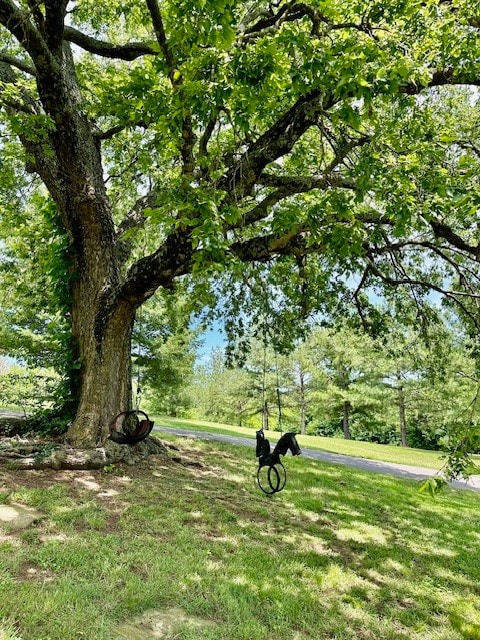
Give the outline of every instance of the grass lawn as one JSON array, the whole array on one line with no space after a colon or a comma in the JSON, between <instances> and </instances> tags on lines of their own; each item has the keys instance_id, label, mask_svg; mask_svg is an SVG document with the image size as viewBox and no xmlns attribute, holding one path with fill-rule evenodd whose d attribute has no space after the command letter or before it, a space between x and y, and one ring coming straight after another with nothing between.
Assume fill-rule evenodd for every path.
<instances>
[{"instance_id":1,"label":"grass lawn","mask_svg":"<svg viewBox=\"0 0 480 640\"><path fill-rule=\"evenodd\" d=\"M0 469L0 502L34 506L46 517L21 533L0 532L0 636L1 640L106 640L160 638L191 640L480 640L480 493L446 490L435 499L419 492L417 484L387 476L370 474L301 458L286 458L289 477L285 491L273 497L264 496L254 484L256 463L250 448L169 436L164 439L176 445L169 458L159 456L135 467L121 467L95 472L62 471L10 472ZM121 627L139 615L153 610L174 615L177 625L170 635L122 635Z\"/></svg>"},{"instance_id":2,"label":"grass lawn","mask_svg":"<svg viewBox=\"0 0 480 640\"><path fill-rule=\"evenodd\" d=\"M382 445L373 443L318 436L297 436L298 443L303 447L374 460L428 468L439 470L445 462L441 452L416 449L390 445ZM155 424L160 425L192 429L200 431L208 431L241 436L255 439L255 430L241 427L204 421L190 420L155 416ZM272 442L276 441L281 434L271 430L267 436ZM480 464L480 456L475 456L478 464Z\"/></svg>"}]
</instances>

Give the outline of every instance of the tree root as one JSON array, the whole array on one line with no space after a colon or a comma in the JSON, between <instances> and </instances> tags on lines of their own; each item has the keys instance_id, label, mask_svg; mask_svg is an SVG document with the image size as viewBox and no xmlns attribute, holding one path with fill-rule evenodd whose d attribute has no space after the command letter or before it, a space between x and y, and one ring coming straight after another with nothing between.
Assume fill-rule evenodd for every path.
<instances>
[{"instance_id":1,"label":"tree root","mask_svg":"<svg viewBox=\"0 0 480 640\"><path fill-rule=\"evenodd\" d=\"M41 440L33 442L26 439L17 438L3 439L0 443L0 464L15 470L61 469L82 470L100 469L112 464L123 463L130 465L134 465L150 455L166 455L167 451L162 442L154 437L150 437L134 446L120 445L108 440L104 446L91 449L78 449L55 441Z\"/></svg>"}]
</instances>

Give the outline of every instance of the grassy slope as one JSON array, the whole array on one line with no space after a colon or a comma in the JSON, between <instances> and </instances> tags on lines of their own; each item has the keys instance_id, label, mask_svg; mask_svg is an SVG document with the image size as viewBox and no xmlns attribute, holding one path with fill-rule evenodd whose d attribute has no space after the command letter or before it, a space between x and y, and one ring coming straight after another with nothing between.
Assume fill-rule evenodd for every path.
<instances>
[{"instance_id":1,"label":"grassy slope","mask_svg":"<svg viewBox=\"0 0 480 640\"><path fill-rule=\"evenodd\" d=\"M0 475L0 498L2 483L15 491L3 494L3 501L24 503L42 509L47 518L19 535L0 536L0 613L4 618L5 640L117 640L115 626L148 609L182 607L187 614L207 618L213 625L201 629L184 626L175 636L184 640L353 640L478 640L480 636L480 558L479 554L480 494L447 490L434 500L419 491L415 483L317 462L300 457L286 460L289 476L286 490L271 499L261 494L254 484L255 461L249 448L169 437L165 439L176 443L183 465L159 458L144 470L115 468L112 473L84 472ZM103 497L74 479L93 480L118 494Z\"/></svg>"},{"instance_id":2,"label":"grassy slope","mask_svg":"<svg viewBox=\"0 0 480 640\"><path fill-rule=\"evenodd\" d=\"M299 444L307 448L317 449L335 453L382 461L428 468L439 470L445 462L440 452L431 451L365 442L335 438L312 436L296 436ZM254 439L256 434L252 429L235 426L204 421L188 420L156 416L155 423L159 425L189 428L201 431L208 431L242 436ZM270 441L276 441L280 435L278 432L268 432Z\"/></svg>"}]
</instances>

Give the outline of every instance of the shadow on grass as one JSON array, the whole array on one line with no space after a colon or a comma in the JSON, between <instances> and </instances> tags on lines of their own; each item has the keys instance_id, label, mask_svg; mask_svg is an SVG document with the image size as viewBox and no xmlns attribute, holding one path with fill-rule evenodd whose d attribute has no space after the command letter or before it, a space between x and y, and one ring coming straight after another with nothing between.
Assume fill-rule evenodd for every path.
<instances>
[{"instance_id":1,"label":"shadow on grass","mask_svg":"<svg viewBox=\"0 0 480 640\"><path fill-rule=\"evenodd\" d=\"M285 458L289 478L285 490L272 498L263 495L255 485L256 462L251 450L218 443L178 440L180 462L175 464L160 460L141 473L128 478L128 470L94 474L102 493L53 481L39 488L20 488L11 497L30 504L40 503L48 518L19 540L0 540L0 611L26 640L69 639L112 640L117 625L147 610L179 607L188 614L213 621L202 630L182 629L178 638L201 640L323 640L479 640L480 632L479 495L448 490L434 500L418 491L418 484L377 474L373 475L299 458Z\"/></svg>"}]
</instances>

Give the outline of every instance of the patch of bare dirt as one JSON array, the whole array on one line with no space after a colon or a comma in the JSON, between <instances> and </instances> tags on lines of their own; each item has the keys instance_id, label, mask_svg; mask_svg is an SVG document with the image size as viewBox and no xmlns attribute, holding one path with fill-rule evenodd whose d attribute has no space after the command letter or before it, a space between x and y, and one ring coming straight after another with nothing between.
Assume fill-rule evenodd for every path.
<instances>
[{"instance_id":1,"label":"patch of bare dirt","mask_svg":"<svg viewBox=\"0 0 480 640\"><path fill-rule=\"evenodd\" d=\"M54 580L56 576L54 572L48 569L40 567L30 562L26 562L21 565L18 574L18 581L33 581L50 582Z\"/></svg>"},{"instance_id":2,"label":"patch of bare dirt","mask_svg":"<svg viewBox=\"0 0 480 640\"><path fill-rule=\"evenodd\" d=\"M208 627L215 626L211 620L188 615L179 607L175 607L168 610L161 611L157 610L150 610L145 612L140 616L127 623L120 625L116 631L116 637L120 640L173 640L181 637L181 632L182 628L187 628L193 631Z\"/></svg>"}]
</instances>

